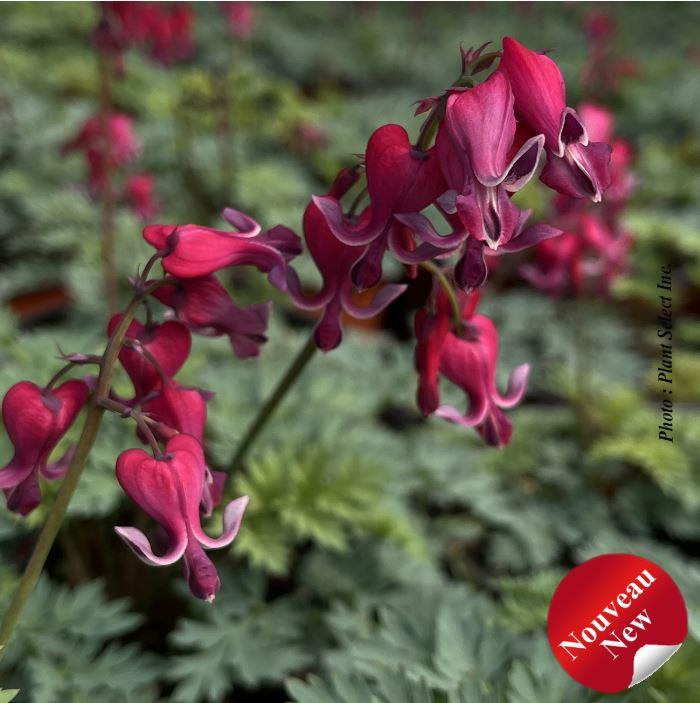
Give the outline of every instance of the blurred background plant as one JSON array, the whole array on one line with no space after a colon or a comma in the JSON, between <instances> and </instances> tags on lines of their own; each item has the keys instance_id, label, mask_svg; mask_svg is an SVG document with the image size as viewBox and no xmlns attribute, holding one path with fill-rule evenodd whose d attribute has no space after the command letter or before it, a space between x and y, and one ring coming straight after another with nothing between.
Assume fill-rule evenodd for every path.
<instances>
[{"instance_id":1,"label":"blurred background plant","mask_svg":"<svg viewBox=\"0 0 700 703\"><path fill-rule=\"evenodd\" d=\"M568 80L570 105L592 102L613 112L616 136L630 144L637 190L615 223L634 240L626 265L603 290L569 288L554 298L536 290L520 274L536 263L537 252L509 258L492 273L483 306L501 330L502 369L532 362L531 387L521 408L513 412L514 441L500 452L482 446L478 438L415 411L412 345L407 342L417 301L404 297L363 329L354 328L339 350L316 358L250 456L249 468L233 478L237 494L248 493L252 501L233 552L215 555L225 585L213 607L193 602L168 571L147 569L126 550L110 527L136 519L114 480L114 456L134 442L124 423L106 422L43 579L0 666L2 687L20 690L17 701L183 702L268 701L307 703L549 702L598 700L560 672L543 638L548 602L559 579L574 563L604 551L632 551L657 561L677 579L690 608L690 638L668 665L619 701L685 703L700 686L700 431L700 237L700 141L698 7L655 4L211 3L160 7L178 30L128 44L110 85L110 110L129 117L141 149L129 174L148 174L163 222L216 224L223 204L248 211L267 227L280 222L297 229L310 192L319 194L380 122L410 123L415 99L438 93L459 68L459 49L511 34L533 48L551 49ZM58 340L64 349L99 350L106 318L102 245L105 205L94 202L83 160L59 154L100 105L101 68L92 33L104 8L88 3L16 3L0 9L0 298L0 378L3 388L54 367ZM209 406L208 449L215 464L226 466L246 425L313 324L258 278L237 270L229 277L243 303L276 299L270 341L259 358L233 364L226 340L198 340L182 380L217 391ZM656 283L663 264L674 267L676 431L673 444L656 440ZM116 280L124 282L148 252L138 232L156 209L139 208L127 197L112 204ZM0 602L7 601L47 506L22 521L0 510ZM552 207L533 186L517 197L541 215ZM302 261L297 267L310 289L319 283ZM3 457L12 450L3 433Z\"/></svg>"}]
</instances>

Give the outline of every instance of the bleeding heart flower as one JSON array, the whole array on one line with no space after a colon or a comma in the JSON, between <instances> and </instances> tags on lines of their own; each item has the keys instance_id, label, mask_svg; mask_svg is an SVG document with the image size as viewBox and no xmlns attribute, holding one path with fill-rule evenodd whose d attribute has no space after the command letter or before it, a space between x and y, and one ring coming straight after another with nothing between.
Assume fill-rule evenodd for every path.
<instances>
[{"instance_id":1,"label":"bleeding heart flower","mask_svg":"<svg viewBox=\"0 0 700 703\"><path fill-rule=\"evenodd\" d=\"M119 360L133 383L135 392L135 402L141 401L164 380L171 378L180 370L189 355L191 347L191 337L187 327L179 322L172 321L146 326L137 320L133 320L128 327L125 337L133 346L123 346L119 354ZM121 313L112 317L108 324L107 333L110 337L123 317Z\"/></svg>"},{"instance_id":2,"label":"bleeding heart flower","mask_svg":"<svg viewBox=\"0 0 700 703\"><path fill-rule=\"evenodd\" d=\"M129 178L124 187L125 196L132 209L145 221L151 219L159 211L159 204L155 195L153 178L148 174L143 173L134 175Z\"/></svg>"},{"instance_id":3,"label":"bleeding heart flower","mask_svg":"<svg viewBox=\"0 0 700 703\"><path fill-rule=\"evenodd\" d=\"M95 196L99 194L103 188L105 175L108 170L121 167L133 160L141 147L135 135L133 120L128 116L122 113L113 113L107 117L105 138L100 118L96 116L87 119L77 134L63 146L61 153L64 155L73 151L83 151L88 165L88 180L91 193Z\"/></svg>"},{"instance_id":4,"label":"bleeding heart flower","mask_svg":"<svg viewBox=\"0 0 700 703\"><path fill-rule=\"evenodd\" d=\"M419 375L418 403L422 410L428 414L434 410L436 415L462 426L475 427L489 445L501 447L509 442L512 432L512 425L502 410L513 407L519 403L525 391L529 370L528 363L517 367L511 375L506 394L502 396L497 389L495 379L498 354L498 333L490 318L473 313L479 298L462 294L462 330L451 330L451 309L439 295L434 312L422 311L416 321L417 346L416 351L416 364ZM439 406L439 392L436 366L442 375L464 390L470 403L465 415L453 407L445 405ZM448 318L447 326L442 318Z\"/></svg>"},{"instance_id":5,"label":"bleeding heart flower","mask_svg":"<svg viewBox=\"0 0 700 703\"><path fill-rule=\"evenodd\" d=\"M449 99L446 121L438 132L435 148L448 189L436 202L436 207L453 229L449 235L438 234L430 220L420 213L398 214L395 218L410 229L421 243L410 258L392 243L391 250L402 263L461 253L455 268L455 281L460 288L468 291L478 288L485 282L488 270L484 254L501 254L523 250L541 241L561 234L561 230L542 223L525 228L530 211L521 211L510 201L510 195L521 187L531 178L542 148L541 135L525 141L516 149L515 124L512 109L512 95L505 79L496 73L478 87L452 95Z\"/></svg>"},{"instance_id":6,"label":"bleeding heart flower","mask_svg":"<svg viewBox=\"0 0 700 703\"><path fill-rule=\"evenodd\" d=\"M303 220L304 240L323 278L322 290L310 298L304 296L298 276L292 267L288 269L288 285L290 296L298 307L309 310L324 308L324 313L315 330L316 343L319 349L328 351L338 346L342 340L341 314L344 309L352 318L365 319L375 316L404 291L406 285L390 284L380 289L368 307L362 309L352 300L353 284L351 277L352 268L364 251L366 247L345 244L334 236L315 198L306 208ZM338 174L328 197L332 199L340 198L356 181L356 172L345 170Z\"/></svg>"},{"instance_id":7,"label":"bleeding heart flower","mask_svg":"<svg viewBox=\"0 0 700 703\"><path fill-rule=\"evenodd\" d=\"M146 241L157 249L164 252L163 266L166 271L175 277L184 279L204 277L224 268L237 265L251 265L268 274L271 283L282 290L286 287L286 258L290 244L289 238L272 231L260 236L260 225L247 215L228 208L225 212L226 218L239 232L224 231L192 224L175 226L171 225L152 225L145 228L143 234ZM284 255L275 245L284 247Z\"/></svg>"},{"instance_id":8,"label":"bleeding heart flower","mask_svg":"<svg viewBox=\"0 0 700 703\"><path fill-rule=\"evenodd\" d=\"M224 287L214 276L210 275L205 277L179 280L175 285L162 286L155 290L153 295L174 311L178 319L188 326L191 331L206 336L228 335L235 354L240 358L259 356L261 346L267 341L266 333L268 320L272 304L268 303L242 308L236 305Z\"/></svg>"},{"instance_id":9,"label":"bleeding heart flower","mask_svg":"<svg viewBox=\"0 0 700 703\"><path fill-rule=\"evenodd\" d=\"M212 393L196 388L187 387L170 380L153 393L152 397L143 404L142 409L148 416L160 424L151 426L154 433L161 441L168 441L173 435L173 431L192 436L202 444L207 414L206 402L212 397ZM206 466L205 471L205 479L203 487L201 505L204 516L209 516L221 500L222 490L227 477L226 472L212 471Z\"/></svg>"},{"instance_id":10,"label":"bleeding heart flower","mask_svg":"<svg viewBox=\"0 0 700 703\"><path fill-rule=\"evenodd\" d=\"M50 480L62 477L67 469L74 448L70 448L63 457L53 464L47 465L50 454L76 419L87 399L89 390L86 384L78 380L71 380L54 389L42 389L28 381L21 381L10 388L5 396L2 407L3 421L15 450L13 458L0 472L0 486L5 492L8 508L23 515L28 514L41 503L41 494L38 481L39 474Z\"/></svg>"},{"instance_id":11,"label":"bleeding heart flower","mask_svg":"<svg viewBox=\"0 0 700 703\"><path fill-rule=\"evenodd\" d=\"M434 311L424 308L418 310L415 319L416 346L415 351L415 365L419 378L417 397L417 404L424 415L430 415L436 411L440 403L439 382L440 361L443 346L454 323L452 310L448 297L440 287L433 291ZM479 290L471 294L461 296L461 309L463 318L470 319L479 302Z\"/></svg>"},{"instance_id":12,"label":"bleeding heart flower","mask_svg":"<svg viewBox=\"0 0 700 703\"><path fill-rule=\"evenodd\" d=\"M586 127L574 109L566 106L564 80L558 67L548 56L532 51L510 37L503 39L503 53L498 72L503 72L507 76L515 98L515 111L534 133L545 135L548 160L540 179L551 188L570 197L589 198L595 202L601 201L603 193L610 183L610 146L602 142L590 142Z\"/></svg>"},{"instance_id":13,"label":"bleeding heart flower","mask_svg":"<svg viewBox=\"0 0 700 703\"><path fill-rule=\"evenodd\" d=\"M417 212L431 204L446 188L433 150L421 151L413 147L404 128L393 123L377 128L368 142L365 157L367 188L371 203L368 216L352 219L345 218L338 197L331 195L313 197L314 203L327 222L331 232L343 243L353 246L367 245L382 235L396 213Z\"/></svg>"},{"instance_id":14,"label":"bleeding heart flower","mask_svg":"<svg viewBox=\"0 0 700 703\"><path fill-rule=\"evenodd\" d=\"M522 231L530 211L521 212L510 200L510 195L519 190L531 179L538 165L544 144L544 136L540 134L529 138L520 145L515 144L516 124L513 109L513 94L504 75L496 71L483 83L470 90L451 96L448 101L445 122L449 142L443 137L438 148L439 158L446 161L454 156L444 153L450 143L461 164L461 185L455 199L455 209L471 237L496 250L515 240ZM449 177L454 178L455 165L448 162ZM550 233L545 230L539 230L544 237Z\"/></svg>"},{"instance_id":15,"label":"bleeding heart flower","mask_svg":"<svg viewBox=\"0 0 700 703\"><path fill-rule=\"evenodd\" d=\"M228 546L237 535L248 500L246 495L226 505L223 517L223 534L218 538L209 537L201 527L199 509L205 478L205 463L201 444L193 437L183 434L174 437L168 441L164 458L154 458L141 449L131 449L124 452L117 458L116 471L117 479L128 496L133 500L166 531L169 543L166 551L161 557L154 553L146 535L134 527L114 527L117 533L140 559L151 565L160 566L170 565L184 557L185 576L191 591L197 597L212 603L221 584L215 567L202 548L216 549Z\"/></svg>"}]
</instances>

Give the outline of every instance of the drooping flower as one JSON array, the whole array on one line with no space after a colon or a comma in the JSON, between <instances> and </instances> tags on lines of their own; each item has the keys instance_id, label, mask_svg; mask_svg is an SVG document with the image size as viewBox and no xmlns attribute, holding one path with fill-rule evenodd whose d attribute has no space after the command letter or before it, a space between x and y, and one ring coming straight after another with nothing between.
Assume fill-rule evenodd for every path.
<instances>
[{"instance_id":1,"label":"drooping flower","mask_svg":"<svg viewBox=\"0 0 700 703\"><path fill-rule=\"evenodd\" d=\"M154 59L167 65L175 61L187 59L192 53L194 48L192 36L192 27L194 18L192 8L187 3L167 3L168 10L163 10L160 3L151 28L151 33L148 39L151 45L151 54Z\"/></svg>"},{"instance_id":2,"label":"drooping flower","mask_svg":"<svg viewBox=\"0 0 700 703\"><path fill-rule=\"evenodd\" d=\"M516 142L516 123L513 110L513 93L503 73L495 72L485 82L470 90L451 96L448 101L445 121L447 138L442 134L438 146L438 157L445 166L446 177L454 183L455 173L460 174L454 163L455 156L461 163L461 185L456 192L454 208L471 238L481 242L492 250L518 250L555 235L559 232L546 225L537 225L524 231L524 225L531 211L520 211L510 199L511 195L521 189L532 177L538 165L544 144L544 136L540 134L528 138L521 145ZM485 278L485 264L478 268L478 250L468 246L462 264L475 271L474 278L459 275L461 265L457 265L458 279L463 278L468 287L475 287Z\"/></svg>"},{"instance_id":3,"label":"drooping flower","mask_svg":"<svg viewBox=\"0 0 700 703\"><path fill-rule=\"evenodd\" d=\"M454 323L452 309L446 294L440 288L434 294L434 311L422 307L416 314L415 321L416 347L414 360L418 378L417 403L422 413L427 416L435 412L440 405L439 380L440 362L443 346ZM478 304L479 294L479 290L461 297L461 317L471 318Z\"/></svg>"},{"instance_id":4,"label":"drooping flower","mask_svg":"<svg viewBox=\"0 0 700 703\"><path fill-rule=\"evenodd\" d=\"M173 431L195 437L202 445L207 414L206 403L213 394L197 388L186 387L173 380L166 380L142 406L143 412L160 424L151 426L155 436L166 443L172 436ZM211 470L205 465L205 477L201 502L204 515L208 516L219 503L227 476L225 472Z\"/></svg>"},{"instance_id":5,"label":"drooping flower","mask_svg":"<svg viewBox=\"0 0 700 703\"><path fill-rule=\"evenodd\" d=\"M88 181L91 192L96 195L102 191L105 175L109 169L122 167L134 159L140 149L140 145L135 135L133 120L124 113L113 113L107 117L105 131L99 117L95 116L88 118L84 123L78 133L63 146L62 155L78 150L84 153L88 166Z\"/></svg>"},{"instance_id":6,"label":"drooping flower","mask_svg":"<svg viewBox=\"0 0 700 703\"><path fill-rule=\"evenodd\" d=\"M214 276L210 275L205 277L181 280L174 284L159 287L153 295L172 309L179 320L188 326L191 331L206 336L228 336L235 354L240 358L245 358L259 355L261 346L267 341L266 330L272 303L266 303L242 308L236 305L225 288Z\"/></svg>"},{"instance_id":7,"label":"drooping flower","mask_svg":"<svg viewBox=\"0 0 700 703\"><path fill-rule=\"evenodd\" d=\"M184 3L128 2L101 2L111 35L123 46L140 45L149 51L154 60L167 64L187 58L193 51L192 27L194 18L191 7Z\"/></svg>"},{"instance_id":8,"label":"drooping flower","mask_svg":"<svg viewBox=\"0 0 700 703\"><path fill-rule=\"evenodd\" d=\"M381 276L381 259L387 246L387 241L394 214L418 212L432 203L446 188L433 149L422 151L413 147L404 128L393 123L377 128L368 142L365 157L367 191L371 202L370 206L357 217L345 217L338 197L330 195L313 197L313 202L327 223L331 233L343 243L352 246L368 246L353 270L353 280L359 287L368 288L377 284Z\"/></svg>"},{"instance_id":9,"label":"drooping flower","mask_svg":"<svg viewBox=\"0 0 700 703\"><path fill-rule=\"evenodd\" d=\"M155 190L153 178L149 174L141 173L130 177L126 183L124 189L126 200L134 211L145 221L152 219L159 210L159 204L155 194Z\"/></svg>"},{"instance_id":10,"label":"drooping flower","mask_svg":"<svg viewBox=\"0 0 700 703\"><path fill-rule=\"evenodd\" d=\"M543 242L535 249L533 262L523 265L520 270L523 277L544 293L556 298L568 295L578 296L584 293L587 287L589 293L605 294L617 277L628 268L627 258L633 240L625 231L614 231L596 214L574 210L559 219L560 224L566 231L560 238Z\"/></svg>"},{"instance_id":11,"label":"drooping flower","mask_svg":"<svg viewBox=\"0 0 700 703\"><path fill-rule=\"evenodd\" d=\"M139 402L145 398L165 380L174 377L188 358L191 347L191 336L186 326L176 321L167 321L161 324L144 325L137 320L133 320L126 331L125 340L132 344L123 346L119 354L119 359L134 386L135 394L134 402ZM122 318L122 314L116 314L110 319L106 333L111 336Z\"/></svg>"},{"instance_id":12,"label":"drooping flower","mask_svg":"<svg viewBox=\"0 0 700 703\"><path fill-rule=\"evenodd\" d=\"M217 538L209 537L201 527L199 509L205 478L205 463L201 444L192 436L180 434L167 441L165 457L154 458L142 449L131 449L124 452L117 458L116 471L117 479L126 494L164 529L168 537L168 549L160 556L155 554L146 536L138 528L118 526L114 529L139 558L150 565L163 566L172 564L183 558L185 576L192 594L209 602L213 601L221 584L215 567L202 548L217 549L230 545L237 535L249 497L244 496L229 503L224 510L222 535Z\"/></svg>"},{"instance_id":13,"label":"drooping flower","mask_svg":"<svg viewBox=\"0 0 700 703\"><path fill-rule=\"evenodd\" d=\"M492 321L487 316L474 314L475 299L462 297L462 330L445 329L445 323L439 318L450 315L444 302L438 305L433 313L424 312L417 318L416 330L418 337L416 360L419 373L419 403L424 411L430 412L439 402L439 392L435 368L439 365L440 374L462 389L468 397L467 413L463 413L451 406L439 404L434 413L447 420L466 427L475 427L489 445L501 447L509 443L512 433L512 425L503 411L518 404L525 392L530 365L524 364L516 368L511 375L505 395L501 395L496 386L496 369L498 357L498 333Z\"/></svg>"},{"instance_id":14,"label":"drooping flower","mask_svg":"<svg viewBox=\"0 0 700 703\"><path fill-rule=\"evenodd\" d=\"M41 494L38 479L40 475L50 480L62 477L66 472L73 449L67 450L66 455L49 466L47 462L52 452L76 419L87 399L89 392L87 385L80 380L69 380L54 390L43 389L28 381L21 381L10 388L4 397L2 409L3 421L15 450L12 460L0 470L0 486L4 491L9 509L26 516L41 503Z\"/></svg>"},{"instance_id":15,"label":"drooping flower","mask_svg":"<svg viewBox=\"0 0 700 703\"><path fill-rule=\"evenodd\" d=\"M406 285L388 284L381 288L367 307L361 308L351 299L354 286L351 276L351 269L365 251L365 247L348 245L335 237L315 198L306 208L303 219L304 239L311 255L323 278L323 285L318 293L310 297L304 295L297 275L293 268L288 268L288 285L290 296L298 307L309 310L325 309L315 331L315 339L319 350L328 351L338 346L342 338L341 315L344 309L351 317L362 319L374 317L405 290ZM330 190L329 199L339 199L351 188L357 177L355 171L345 170L340 172Z\"/></svg>"},{"instance_id":16,"label":"drooping flower","mask_svg":"<svg viewBox=\"0 0 700 703\"><path fill-rule=\"evenodd\" d=\"M238 265L251 265L268 274L271 283L282 290L286 289L286 258L291 244L289 238L272 231L260 235L260 225L247 215L228 208L225 212L226 218L238 231L232 232L192 224L180 225L149 225L143 231L144 239L157 249L164 252L163 267L170 274L180 279L201 278L227 267Z\"/></svg>"},{"instance_id":17,"label":"drooping flower","mask_svg":"<svg viewBox=\"0 0 700 703\"><path fill-rule=\"evenodd\" d=\"M532 51L510 37L503 39L503 54L498 70L507 76L515 98L515 112L535 134L544 134L548 160L540 179L556 191L572 197L588 198L596 202L601 201L603 193L610 183L610 146L602 142L589 142L589 136L583 121L574 109L566 106L564 80L558 67L548 56Z\"/></svg>"}]
</instances>

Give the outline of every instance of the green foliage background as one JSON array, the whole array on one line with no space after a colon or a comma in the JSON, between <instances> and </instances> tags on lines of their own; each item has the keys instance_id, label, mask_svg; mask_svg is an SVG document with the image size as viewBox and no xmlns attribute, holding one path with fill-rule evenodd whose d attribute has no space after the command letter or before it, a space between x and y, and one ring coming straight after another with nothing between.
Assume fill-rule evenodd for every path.
<instances>
[{"instance_id":1,"label":"green foliage background","mask_svg":"<svg viewBox=\"0 0 700 703\"><path fill-rule=\"evenodd\" d=\"M700 317L700 134L697 5L623 3L605 7L619 23L615 52L637 68L605 101L616 113L618 133L634 144L639 187L625 219L637 240L631 273L617 284L612 300L550 301L516 280L489 284L484 305L502 333L501 369L530 360L534 373L526 402L513 413L515 440L502 452L484 448L475 436L436 420L422 421L413 406L412 348L389 333L350 330L340 350L316 358L255 448L247 470L231 478L238 493L250 494L252 503L231 553L216 555L224 586L213 607L190 599L176 569L153 570L131 557L111 528L139 519L112 475L116 454L136 443L130 425L108 417L44 577L0 666L0 684L23 703L265 701L308 703L573 703L600 700L562 673L545 644L547 602L562 575L577 562L602 552L631 551L655 560L676 577L688 604L691 636L671 662L628 694L605 700L646 703L691 703L700 689ZM551 48L567 79L570 105L586 97L578 80L587 52L581 22L590 4L303 3L256 5L256 30L250 42L230 38L217 3L196 6L196 54L166 70L134 50L128 53L126 78L115 87L116 106L134 116L143 151L137 167L155 174L164 222L216 223L221 206L233 204L272 226L280 221L297 229L309 194L322 192L335 171L359 153L376 125L396 121L417 130L411 103L450 84L458 72L459 49L511 34L534 48ZM73 299L66 313L43 324L22 325L6 306L0 312L0 388L24 378L49 380L58 350L99 352L106 323L99 268L99 208L85 195L83 162L77 155L61 160L57 151L96 104L96 66L87 36L96 19L95 7L86 3L19 3L0 6L0 298L56 284L67 286ZM309 323L278 296L269 342L259 360L235 361L225 341L199 339L180 380L217 391L208 411L207 448L213 465L225 466L250 419L308 333ZM674 265L675 443L657 441L656 289L659 266ZM8 600L46 508L23 521L0 511L0 607ZM118 210L119 267L124 282L147 253L135 216ZM228 281L242 302L275 296L257 276L236 272ZM303 124L323 129L326 146L311 147L298 137ZM541 192L532 187L526 196L542 212ZM299 265L311 285L317 279L308 261ZM12 451L3 433L1 457ZM44 487L49 506L56 487Z\"/></svg>"}]
</instances>

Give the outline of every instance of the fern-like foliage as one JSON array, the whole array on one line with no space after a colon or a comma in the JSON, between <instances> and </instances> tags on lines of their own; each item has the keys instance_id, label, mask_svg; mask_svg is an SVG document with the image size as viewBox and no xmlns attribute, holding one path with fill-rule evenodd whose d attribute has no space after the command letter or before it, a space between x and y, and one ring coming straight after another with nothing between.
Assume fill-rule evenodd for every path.
<instances>
[{"instance_id":1,"label":"fern-like foliage","mask_svg":"<svg viewBox=\"0 0 700 703\"><path fill-rule=\"evenodd\" d=\"M25 608L12 640L2 660L0 669L4 682L18 684L22 690L31 691L31 703L51 703L67 700L77 703L99 700L108 703L121 703L125 700L152 703L158 700L157 680L162 670L156 656L144 653L134 644L122 645L118 639L132 632L142 619L129 611L126 600L107 600L102 583L95 581L72 589L56 585L42 578ZM15 582L7 570L2 571L3 592L8 595Z\"/></svg>"},{"instance_id":2,"label":"fern-like foliage","mask_svg":"<svg viewBox=\"0 0 700 703\"><path fill-rule=\"evenodd\" d=\"M265 580L261 573L227 571L222 576L223 586L213 606L202 608L200 619L182 619L172 636L172 644L180 653L173 658L168 678L177 684L171 700L176 703L218 702L238 686L250 687L279 680L309 664L312 658L308 647L304 641L304 623L308 612L296 598L279 598L265 605Z\"/></svg>"}]
</instances>

